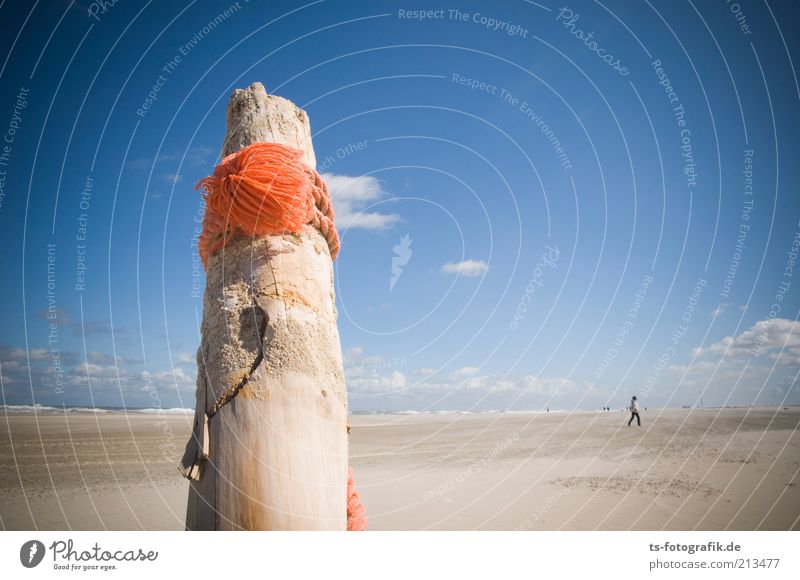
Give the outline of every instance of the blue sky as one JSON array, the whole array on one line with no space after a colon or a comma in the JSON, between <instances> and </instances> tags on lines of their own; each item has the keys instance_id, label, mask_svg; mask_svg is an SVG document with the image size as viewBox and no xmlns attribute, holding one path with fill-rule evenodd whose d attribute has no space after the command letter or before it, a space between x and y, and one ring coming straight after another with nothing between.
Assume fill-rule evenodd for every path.
<instances>
[{"instance_id":1,"label":"blue sky","mask_svg":"<svg viewBox=\"0 0 800 580\"><path fill-rule=\"evenodd\" d=\"M637 392L645 406L795 404L800 345L798 318L800 283L794 262L799 240L797 35L798 6L789 3L547 2L459 3L459 9L436 3L263 2L87 3L2 4L0 123L6 149L0 149L0 242L4 245L0 345L3 396L8 404L192 407L204 279L191 243L201 202L193 184L213 170L224 134L225 106L232 89L256 82L307 109L319 167L332 188L343 248L335 267L339 324L352 410L464 410L622 407Z\"/></svg>"}]
</instances>

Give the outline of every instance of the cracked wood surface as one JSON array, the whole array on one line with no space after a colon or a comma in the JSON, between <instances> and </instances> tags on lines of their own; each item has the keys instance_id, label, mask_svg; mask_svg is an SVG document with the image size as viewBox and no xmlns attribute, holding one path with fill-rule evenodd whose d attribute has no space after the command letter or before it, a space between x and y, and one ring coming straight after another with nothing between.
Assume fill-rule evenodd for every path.
<instances>
[{"instance_id":1,"label":"cracked wood surface","mask_svg":"<svg viewBox=\"0 0 800 580\"><path fill-rule=\"evenodd\" d=\"M195 427L181 464L182 473L191 479L186 526L190 530L279 529L344 530L346 526L347 434L347 399L336 316L332 264L327 242L317 230L309 226L302 233L259 237L236 237L208 261L201 346L198 350L198 373ZM247 89L235 91L228 107L228 130L222 155L258 141L275 141L301 148L313 167L314 157L307 114L287 100L268 95L258 82Z\"/></svg>"}]
</instances>

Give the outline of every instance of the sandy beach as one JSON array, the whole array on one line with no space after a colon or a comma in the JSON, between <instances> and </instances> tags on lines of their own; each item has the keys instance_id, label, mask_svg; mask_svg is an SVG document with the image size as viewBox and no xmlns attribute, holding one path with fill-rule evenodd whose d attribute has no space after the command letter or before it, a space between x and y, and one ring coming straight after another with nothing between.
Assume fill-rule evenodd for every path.
<instances>
[{"instance_id":1,"label":"sandy beach","mask_svg":"<svg viewBox=\"0 0 800 580\"><path fill-rule=\"evenodd\" d=\"M800 529L800 408L644 411L642 428L626 427L627 415L619 411L535 414L417 414L353 415L350 453L358 487L366 507L370 529L523 530ZM178 473L177 464L190 430L191 414L52 412L9 412L0 419L0 523L3 529L83 529L182 530L189 484Z\"/></svg>"}]
</instances>

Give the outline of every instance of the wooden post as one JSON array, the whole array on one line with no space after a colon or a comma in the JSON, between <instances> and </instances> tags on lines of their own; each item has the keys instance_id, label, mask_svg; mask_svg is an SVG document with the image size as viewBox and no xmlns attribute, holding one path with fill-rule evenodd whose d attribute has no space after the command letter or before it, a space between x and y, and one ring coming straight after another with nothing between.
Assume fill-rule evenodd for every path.
<instances>
[{"instance_id":1,"label":"wooden post","mask_svg":"<svg viewBox=\"0 0 800 580\"><path fill-rule=\"evenodd\" d=\"M299 234L254 237L238 236L208 259L201 346L198 350L197 406L193 433L180 468L191 479L186 521L188 530L346 530L347 430L347 398L336 318L332 261L326 240L315 228L308 226ZM223 157L255 142L278 142L302 150L310 167L316 166L307 114L288 100L269 95L259 82L234 92L227 108L227 134L222 152Z\"/></svg>"}]
</instances>

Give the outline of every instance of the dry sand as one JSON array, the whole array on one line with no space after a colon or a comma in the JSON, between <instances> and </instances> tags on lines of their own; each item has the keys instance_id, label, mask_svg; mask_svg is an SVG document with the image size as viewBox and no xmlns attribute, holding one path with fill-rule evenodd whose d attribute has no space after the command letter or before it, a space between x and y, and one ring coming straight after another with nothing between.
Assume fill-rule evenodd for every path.
<instances>
[{"instance_id":1,"label":"dry sand","mask_svg":"<svg viewBox=\"0 0 800 580\"><path fill-rule=\"evenodd\" d=\"M351 416L351 459L372 529L702 529L800 529L800 408L784 409L675 410L643 412L643 427L626 427L627 415L621 412L528 414ZM191 426L191 415L163 415L72 412L68 413L9 413L0 419L0 524L5 529L182 529L188 486L176 468Z\"/></svg>"}]
</instances>

